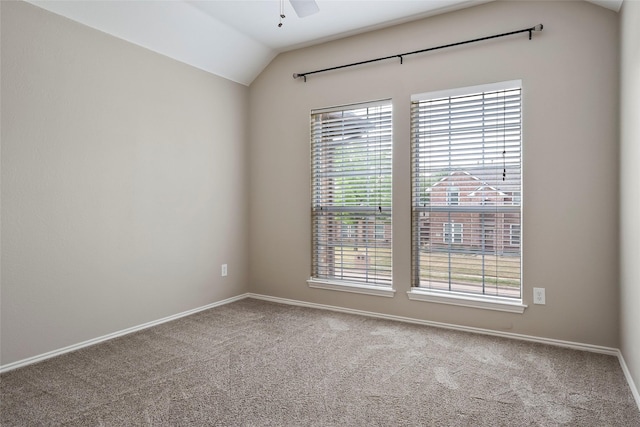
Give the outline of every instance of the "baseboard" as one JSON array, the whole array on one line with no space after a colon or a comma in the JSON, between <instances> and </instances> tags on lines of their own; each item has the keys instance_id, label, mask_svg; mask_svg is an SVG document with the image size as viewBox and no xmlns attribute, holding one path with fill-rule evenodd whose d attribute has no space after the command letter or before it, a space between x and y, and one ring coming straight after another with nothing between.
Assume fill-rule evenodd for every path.
<instances>
[{"instance_id":1,"label":"baseboard","mask_svg":"<svg viewBox=\"0 0 640 427\"><path fill-rule=\"evenodd\" d=\"M341 307L276 297L252 293L246 293L153 321L119 331L39 355L4 365L0 365L0 373L2 373L32 364L109 340L158 325L203 311L247 298L251 298L261 300L290 305L340 312L396 321L487 335L533 342L573 349L611 355L617 357L633 396L640 411L640 394L635 384L622 354L619 349L567 341L485 329L424 320L406 317L359 310Z\"/></svg>"},{"instance_id":2,"label":"baseboard","mask_svg":"<svg viewBox=\"0 0 640 427\"><path fill-rule=\"evenodd\" d=\"M187 316L216 307L224 305L247 298L248 294L241 294L241 295L216 302L200 307L156 320L122 330L59 349L55 350L39 355L0 366L0 373L2 373L32 364L83 348L145 329Z\"/></svg>"},{"instance_id":3,"label":"baseboard","mask_svg":"<svg viewBox=\"0 0 640 427\"><path fill-rule=\"evenodd\" d=\"M333 311L384 319L448 329L474 333L533 342L551 345L578 350L610 355L619 357L620 351L615 348L594 345L561 340L526 335L458 325L412 318L378 313L321 304L307 302L263 295L260 294L248 293L246 297L262 300L279 303Z\"/></svg>"},{"instance_id":4,"label":"baseboard","mask_svg":"<svg viewBox=\"0 0 640 427\"><path fill-rule=\"evenodd\" d=\"M631 391L639 410L640 410L640 394L638 389L636 385L625 361L621 351L618 350L618 357L621 367Z\"/></svg>"}]
</instances>

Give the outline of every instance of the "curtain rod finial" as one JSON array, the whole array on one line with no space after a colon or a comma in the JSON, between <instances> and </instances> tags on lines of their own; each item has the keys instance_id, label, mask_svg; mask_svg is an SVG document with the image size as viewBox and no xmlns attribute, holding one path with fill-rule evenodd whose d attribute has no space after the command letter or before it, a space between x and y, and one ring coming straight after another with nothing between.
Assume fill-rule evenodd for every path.
<instances>
[{"instance_id":1,"label":"curtain rod finial","mask_svg":"<svg viewBox=\"0 0 640 427\"><path fill-rule=\"evenodd\" d=\"M535 31L542 31L543 29L543 24L539 24L533 27L534 32Z\"/></svg>"}]
</instances>

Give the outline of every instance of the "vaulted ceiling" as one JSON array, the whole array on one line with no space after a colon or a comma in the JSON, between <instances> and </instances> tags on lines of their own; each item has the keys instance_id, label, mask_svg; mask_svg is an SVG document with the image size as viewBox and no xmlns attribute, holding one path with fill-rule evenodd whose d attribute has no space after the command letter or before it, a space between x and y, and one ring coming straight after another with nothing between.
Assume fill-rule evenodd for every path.
<instances>
[{"instance_id":1,"label":"vaulted ceiling","mask_svg":"<svg viewBox=\"0 0 640 427\"><path fill-rule=\"evenodd\" d=\"M238 0L106 1L102 0L58 1L26 0L33 4L73 20L214 74L248 86L278 53L335 39L488 2L493 0L317 0L319 12L303 18L297 16L288 0ZM623 0L588 0L615 11L620 9ZM280 20L281 6L286 17Z\"/></svg>"}]
</instances>

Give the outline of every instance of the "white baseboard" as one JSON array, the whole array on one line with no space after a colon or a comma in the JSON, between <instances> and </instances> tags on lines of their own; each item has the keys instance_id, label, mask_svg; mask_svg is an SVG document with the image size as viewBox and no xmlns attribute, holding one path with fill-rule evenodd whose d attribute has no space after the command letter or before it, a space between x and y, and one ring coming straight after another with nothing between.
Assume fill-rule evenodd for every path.
<instances>
[{"instance_id":1,"label":"white baseboard","mask_svg":"<svg viewBox=\"0 0 640 427\"><path fill-rule=\"evenodd\" d=\"M628 383L639 410L640 410L640 394L638 389L636 385L625 361L621 351L618 350L618 358L623 372Z\"/></svg>"},{"instance_id":2,"label":"white baseboard","mask_svg":"<svg viewBox=\"0 0 640 427\"><path fill-rule=\"evenodd\" d=\"M0 366L0 373L6 372L86 347L158 325L203 311L247 298L251 298L261 300L290 305L340 312L409 323L494 336L533 342L590 352L612 355L617 357L633 396L640 411L640 394L627 367L620 349L574 342L478 328L431 321L359 310L282 298L252 293L246 293L237 296L136 326L32 357Z\"/></svg>"},{"instance_id":3,"label":"white baseboard","mask_svg":"<svg viewBox=\"0 0 640 427\"><path fill-rule=\"evenodd\" d=\"M385 314L384 314L340 307L306 302L302 301L281 298L252 293L248 293L246 297L262 300L285 304L321 309L384 319L392 320L441 328L474 333L533 342L573 349L615 356L619 355L620 351L615 348L594 345L561 340L526 335L458 325Z\"/></svg>"},{"instance_id":4,"label":"white baseboard","mask_svg":"<svg viewBox=\"0 0 640 427\"><path fill-rule=\"evenodd\" d=\"M164 323L197 313L202 311L230 303L247 298L248 294L241 294L241 295L216 302L207 305L149 322L112 333L76 344L18 361L0 366L0 373L2 373L42 361L70 352L135 332Z\"/></svg>"}]
</instances>

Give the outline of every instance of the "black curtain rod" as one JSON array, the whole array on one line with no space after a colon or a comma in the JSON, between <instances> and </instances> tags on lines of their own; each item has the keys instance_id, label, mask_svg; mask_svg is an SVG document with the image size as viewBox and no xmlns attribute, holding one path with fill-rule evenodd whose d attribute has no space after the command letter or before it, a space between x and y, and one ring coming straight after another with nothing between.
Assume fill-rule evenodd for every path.
<instances>
[{"instance_id":1,"label":"black curtain rod","mask_svg":"<svg viewBox=\"0 0 640 427\"><path fill-rule=\"evenodd\" d=\"M400 64L403 64L403 57L420 53L457 46L507 36L527 32L529 33L529 40L532 40L532 32L537 31L542 31L543 27L543 23L538 25L528 28L490 36L444 45L393 55L367 60L318 70L301 73L293 73L293 79L302 78L306 81L308 75L330 71L375 62L396 58L400 58Z\"/></svg>"}]
</instances>

